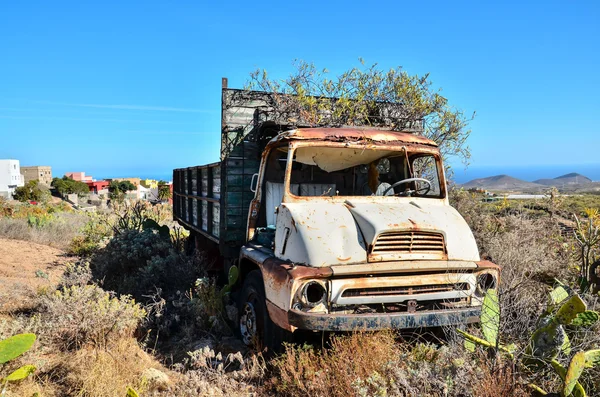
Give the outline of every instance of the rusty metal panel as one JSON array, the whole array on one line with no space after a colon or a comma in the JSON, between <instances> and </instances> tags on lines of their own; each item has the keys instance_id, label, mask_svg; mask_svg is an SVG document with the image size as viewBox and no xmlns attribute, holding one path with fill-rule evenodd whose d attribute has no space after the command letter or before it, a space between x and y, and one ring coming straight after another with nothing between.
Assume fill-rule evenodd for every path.
<instances>
[{"instance_id":1,"label":"rusty metal panel","mask_svg":"<svg viewBox=\"0 0 600 397\"><path fill-rule=\"evenodd\" d=\"M465 324L479 322L480 306L448 310L426 311L413 313L335 314L308 313L295 310L291 310L288 315L288 324L299 329L327 331L370 331L384 329L410 329Z\"/></svg>"}]
</instances>

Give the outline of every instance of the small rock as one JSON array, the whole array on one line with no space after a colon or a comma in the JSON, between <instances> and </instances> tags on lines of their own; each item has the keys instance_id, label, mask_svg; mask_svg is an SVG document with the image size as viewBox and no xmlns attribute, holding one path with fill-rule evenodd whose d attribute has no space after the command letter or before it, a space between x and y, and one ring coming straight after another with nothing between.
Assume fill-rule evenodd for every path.
<instances>
[{"instance_id":1,"label":"small rock","mask_svg":"<svg viewBox=\"0 0 600 397\"><path fill-rule=\"evenodd\" d=\"M225 307L228 320L234 323L237 322L238 311L235 305L228 305Z\"/></svg>"},{"instance_id":2,"label":"small rock","mask_svg":"<svg viewBox=\"0 0 600 397\"><path fill-rule=\"evenodd\" d=\"M241 352L244 354L248 351L248 347L239 339L235 337L223 337L220 341L219 346L219 350L225 354Z\"/></svg>"},{"instance_id":3,"label":"small rock","mask_svg":"<svg viewBox=\"0 0 600 397\"><path fill-rule=\"evenodd\" d=\"M193 351L201 350L207 347L211 350L214 350L216 345L214 340L209 338L203 338L198 341L198 342L194 344Z\"/></svg>"},{"instance_id":4,"label":"small rock","mask_svg":"<svg viewBox=\"0 0 600 397\"><path fill-rule=\"evenodd\" d=\"M170 379L168 375L161 371L154 368L148 368L142 373L142 377L145 378L148 383L149 388L155 390L162 391L167 389L170 383Z\"/></svg>"}]
</instances>

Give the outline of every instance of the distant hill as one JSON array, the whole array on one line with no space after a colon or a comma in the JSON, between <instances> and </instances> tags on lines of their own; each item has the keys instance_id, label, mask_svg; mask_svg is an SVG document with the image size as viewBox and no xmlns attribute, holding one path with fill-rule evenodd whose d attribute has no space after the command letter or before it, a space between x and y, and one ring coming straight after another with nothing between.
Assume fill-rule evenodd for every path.
<instances>
[{"instance_id":1,"label":"distant hill","mask_svg":"<svg viewBox=\"0 0 600 397\"><path fill-rule=\"evenodd\" d=\"M591 179L583 175L576 173L568 173L570 174L563 175L553 179L540 179L533 182L535 183L547 186L552 186L559 187L567 185L578 185L591 183L592 181Z\"/></svg>"},{"instance_id":2,"label":"distant hill","mask_svg":"<svg viewBox=\"0 0 600 397\"><path fill-rule=\"evenodd\" d=\"M498 175L485 178L474 179L460 186L467 188L480 188L488 190L524 191L537 191L544 188L546 186L539 184L525 181L506 175Z\"/></svg>"}]
</instances>

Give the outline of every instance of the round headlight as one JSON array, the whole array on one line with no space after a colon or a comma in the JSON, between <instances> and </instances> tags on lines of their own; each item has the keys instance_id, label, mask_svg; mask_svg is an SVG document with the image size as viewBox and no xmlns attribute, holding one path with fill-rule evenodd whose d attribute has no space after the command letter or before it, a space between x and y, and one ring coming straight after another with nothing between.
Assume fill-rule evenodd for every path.
<instances>
[{"instance_id":1,"label":"round headlight","mask_svg":"<svg viewBox=\"0 0 600 397\"><path fill-rule=\"evenodd\" d=\"M496 288L497 284L497 280L495 276L489 273L485 273L477 275L477 290L480 295L484 295L487 290Z\"/></svg>"},{"instance_id":2,"label":"round headlight","mask_svg":"<svg viewBox=\"0 0 600 397\"><path fill-rule=\"evenodd\" d=\"M301 296L303 303L310 307L313 307L321 303L325 302L327 296L327 292L325 286L320 283L316 281L310 281L304 285Z\"/></svg>"}]
</instances>

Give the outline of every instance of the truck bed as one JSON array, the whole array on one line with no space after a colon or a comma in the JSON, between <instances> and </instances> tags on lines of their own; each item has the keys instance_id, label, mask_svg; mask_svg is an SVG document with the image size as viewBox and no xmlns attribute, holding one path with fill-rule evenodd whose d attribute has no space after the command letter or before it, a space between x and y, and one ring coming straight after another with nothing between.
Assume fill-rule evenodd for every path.
<instances>
[{"instance_id":1,"label":"truck bed","mask_svg":"<svg viewBox=\"0 0 600 397\"><path fill-rule=\"evenodd\" d=\"M222 255L226 257L237 257L246 237L246 227L249 205L255 194L250 189L252 176L259 170L259 155L257 143L245 141L236 146L223 161L210 164L178 169L173 170L174 191L173 210L174 219L189 230L200 234L218 244Z\"/></svg>"}]
</instances>

